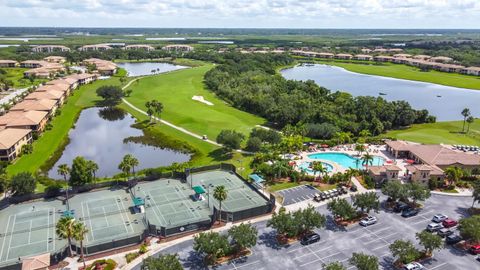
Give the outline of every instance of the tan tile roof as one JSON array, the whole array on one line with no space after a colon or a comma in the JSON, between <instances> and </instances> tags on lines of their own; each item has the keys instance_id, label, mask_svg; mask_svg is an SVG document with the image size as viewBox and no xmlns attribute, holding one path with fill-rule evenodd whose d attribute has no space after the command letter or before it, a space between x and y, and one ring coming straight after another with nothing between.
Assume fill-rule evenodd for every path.
<instances>
[{"instance_id":1,"label":"tan tile roof","mask_svg":"<svg viewBox=\"0 0 480 270\"><path fill-rule=\"evenodd\" d=\"M38 125L47 117L48 113L43 111L29 111L25 112L21 111L11 111L6 114L0 117L0 126L13 127L17 126Z\"/></svg>"},{"instance_id":2,"label":"tan tile roof","mask_svg":"<svg viewBox=\"0 0 480 270\"><path fill-rule=\"evenodd\" d=\"M39 255L28 258L23 259L22 264L22 270L32 270L45 269L49 266L50 266L51 261L50 260L50 254L48 253L47 253Z\"/></svg>"},{"instance_id":3,"label":"tan tile roof","mask_svg":"<svg viewBox=\"0 0 480 270\"><path fill-rule=\"evenodd\" d=\"M420 159L424 163L431 165L442 166L447 166L456 164L469 165L476 165L480 166L480 156L476 155L452 150L441 145L426 145L412 144L402 141L387 141L386 144L391 147L397 150L404 151L408 151Z\"/></svg>"},{"instance_id":4,"label":"tan tile roof","mask_svg":"<svg viewBox=\"0 0 480 270\"><path fill-rule=\"evenodd\" d=\"M408 165L404 167L410 172L427 171L429 171L431 175L442 175L445 173L439 167L430 165L422 164L415 164L411 165Z\"/></svg>"},{"instance_id":5,"label":"tan tile roof","mask_svg":"<svg viewBox=\"0 0 480 270\"><path fill-rule=\"evenodd\" d=\"M19 62L12 60L1 60L0 58L0 64L16 64Z\"/></svg>"},{"instance_id":6,"label":"tan tile roof","mask_svg":"<svg viewBox=\"0 0 480 270\"><path fill-rule=\"evenodd\" d=\"M465 68L465 70L472 71L480 71L480 67L479 67L471 66L473 67L469 67Z\"/></svg>"},{"instance_id":7,"label":"tan tile roof","mask_svg":"<svg viewBox=\"0 0 480 270\"><path fill-rule=\"evenodd\" d=\"M395 165L383 165L381 166L369 166L369 172L373 173L374 175L378 175L385 174L387 170L388 171L399 171L403 170L399 167Z\"/></svg>"},{"instance_id":8,"label":"tan tile roof","mask_svg":"<svg viewBox=\"0 0 480 270\"><path fill-rule=\"evenodd\" d=\"M48 85L44 85L36 89L38 90L35 91L53 91L51 90L58 91L67 92L69 89L69 85L65 84L58 84L52 85L46 84Z\"/></svg>"},{"instance_id":9,"label":"tan tile roof","mask_svg":"<svg viewBox=\"0 0 480 270\"><path fill-rule=\"evenodd\" d=\"M8 149L14 145L19 141L29 134L32 130L28 129L7 128L7 129L0 130L0 149Z\"/></svg>"},{"instance_id":10,"label":"tan tile roof","mask_svg":"<svg viewBox=\"0 0 480 270\"><path fill-rule=\"evenodd\" d=\"M33 100L46 99L57 100L61 99L64 95L64 92L60 91L50 90L48 91L35 91L25 97L25 100Z\"/></svg>"},{"instance_id":11,"label":"tan tile roof","mask_svg":"<svg viewBox=\"0 0 480 270\"><path fill-rule=\"evenodd\" d=\"M9 110L12 111L46 111L50 112L56 105L57 102L55 100L49 99L32 100L28 99L30 100L22 100L24 101L18 103Z\"/></svg>"},{"instance_id":12,"label":"tan tile roof","mask_svg":"<svg viewBox=\"0 0 480 270\"><path fill-rule=\"evenodd\" d=\"M410 148L408 144L406 142L402 141L385 141L386 145L394 149L394 150L401 151L406 151L410 150Z\"/></svg>"},{"instance_id":13,"label":"tan tile roof","mask_svg":"<svg viewBox=\"0 0 480 270\"><path fill-rule=\"evenodd\" d=\"M65 57L59 56L49 56L44 58L42 58L46 61L65 61L66 59Z\"/></svg>"}]
</instances>

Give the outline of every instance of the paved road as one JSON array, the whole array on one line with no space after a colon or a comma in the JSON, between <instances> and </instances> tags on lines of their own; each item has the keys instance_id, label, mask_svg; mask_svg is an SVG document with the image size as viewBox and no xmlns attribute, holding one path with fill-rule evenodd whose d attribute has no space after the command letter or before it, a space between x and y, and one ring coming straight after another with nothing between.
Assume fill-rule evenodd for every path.
<instances>
[{"instance_id":1,"label":"paved road","mask_svg":"<svg viewBox=\"0 0 480 270\"><path fill-rule=\"evenodd\" d=\"M319 193L319 190L315 188L308 185L301 185L296 187L295 187L278 191L279 192L275 192L280 195L284 198L283 203L283 205L288 205L296 203L307 200L312 200L313 196L318 193Z\"/></svg>"},{"instance_id":2,"label":"paved road","mask_svg":"<svg viewBox=\"0 0 480 270\"><path fill-rule=\"evenodd\" d=\"M375 215L380 219L377 224L364 228L357 225L347 229L338 228L329 220L326 228L318 231L322 238L320 242L307 246L302 246L297 243L287 246L278 246L274 238L275 233L270 229L266 227L266 222L255 223L259 233L259 238L257 246L253 248L253 254L249 257L240 259L214 268L216 269L245 269L265 270L288 269L321 269L322 264L340 260L349 270L356 268L348 264L348 260L353 252L362 252L375 255L379 258L382 269L393 269L392 264L393 259L388 249L388 245L397 239L408 239L417 244L415 233L424 229L430 222L433 215L437 213L443 213L456 219L466 215L466 210L471 204L471 198L460 198L437 195L432 195L425 205L425 209L417 216L405 219L398 214L382 211ZM480 263L476 261L473 256L448 247L436 253L434 258L424 265L430 270L464 269L473 270L480 269ZM185 269L208 269L203 266L201 259L192 249L192 239L165 250L161 253L178 253ZM322 213L327 214L326 206L322 206L316 209ZM139 269L138 265L135 269Z\"/></svg>"}]
</instances>

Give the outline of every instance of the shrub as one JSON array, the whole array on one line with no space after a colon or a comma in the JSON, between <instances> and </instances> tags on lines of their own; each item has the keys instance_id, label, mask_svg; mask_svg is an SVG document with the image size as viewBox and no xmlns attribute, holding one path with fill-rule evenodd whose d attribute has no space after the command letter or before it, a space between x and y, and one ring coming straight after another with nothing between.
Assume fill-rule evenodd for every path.
<instances>
[{"instance_id":1,"label":"shrub","mask_svg":"<svg viewBox=\"0 0 480 270\"><path fill-rule=\"evenodd\" d=\"M134 253L129 253L125 255L125 256L127 263L129 263L136 259L136 258L140 256L140 253L136 252L132 252Z\"/></svg>"},{"instance_id":2,"label":"shrub","mask_svg":"<svg viewBox=\"0 0 480 270\"><path fill-rule=\"evenodd\" d=\"M91 265L86 268L86 270L94 270L98 269L107 270L112 270L116 268L117 264L114 260L110 259L106 260L105 259L101 259L101 260L94 261Z\"/></svg>"},{"instance_id":3,"label":"shrub","mask_svg":"<svg viewBox=\"0 0 480 270\"><path fill-rule=\"evenodd\" d=\"M145 254L148 250L148 248L146 244L142 244L139 249L139 253L141 254Z\"/></svg>"}]
</instances>

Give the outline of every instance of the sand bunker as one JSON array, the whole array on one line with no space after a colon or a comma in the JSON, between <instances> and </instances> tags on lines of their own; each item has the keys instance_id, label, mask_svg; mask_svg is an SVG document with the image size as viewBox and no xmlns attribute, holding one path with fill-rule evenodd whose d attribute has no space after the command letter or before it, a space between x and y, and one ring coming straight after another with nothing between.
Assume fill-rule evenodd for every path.
<instances>
[{"instance_id":1,"label":"sand bunker","mask_svg":"<svg viewBox=\"0 0 480 270\"><path fill-rule=\"evenodd\" d=\"M213 103L206 100L205 100L203 96L194 96L193 95L192 100L195 100L201 102L210 106L211 106L215 105Z\"/></svg>"}]
</instances>

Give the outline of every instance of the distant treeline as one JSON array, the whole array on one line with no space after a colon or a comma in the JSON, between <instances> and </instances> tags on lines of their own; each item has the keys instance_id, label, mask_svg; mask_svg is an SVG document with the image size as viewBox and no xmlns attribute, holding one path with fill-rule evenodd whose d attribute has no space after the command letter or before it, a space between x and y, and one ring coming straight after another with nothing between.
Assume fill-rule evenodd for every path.
<instances>
[{"instance_id":1,"label":"distant treeline","mask_svg":"<svg viewBox=\"0 0 480 270\"><path fill-rule=\"evenodd\" d=\"M372 135L377 135L391 129L395 129L417 123L435 122L435 117L429 115L428 110L413 110L407 101L397 101L389 102L380 97L362 96L356 97L344 92L333 92L323 87L318 86L314 81L299 81L287 80L280 75L276 73L276 68L293 63L293 59L286 55L273 55L226 53L222 55L218 62L222 63L205 74L205 84L220 97L239 109L262 116L268 120L275 126L281 128L287 125L305 124L311 137L329 139L338 131L350 132L357 135L363 130L368 130Z\"/></svg>"}]
</instances>

